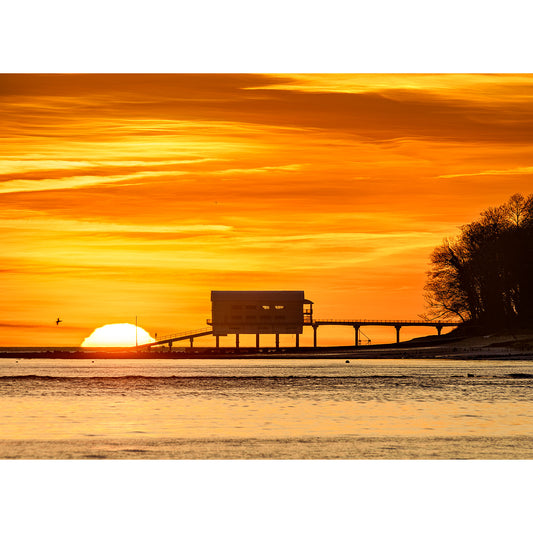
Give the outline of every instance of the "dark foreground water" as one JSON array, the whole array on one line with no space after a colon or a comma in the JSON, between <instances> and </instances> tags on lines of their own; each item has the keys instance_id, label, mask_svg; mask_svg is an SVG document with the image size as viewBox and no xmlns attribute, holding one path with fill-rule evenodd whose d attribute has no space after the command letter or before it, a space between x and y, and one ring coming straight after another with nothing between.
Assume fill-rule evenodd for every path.
<instances>
[{"instance_id":1,"label":"dark foreground water","mask_svg":"<svg viewBox=\"0 0 533 533\"><path fill-rule=\"evenodd\" d=\"M165 459L425 459L533 459L533 362L406 360L318 360L245 361L241 360L64 360L0 359L0 459L160 458Z\"/></svg>"}]
</instances>

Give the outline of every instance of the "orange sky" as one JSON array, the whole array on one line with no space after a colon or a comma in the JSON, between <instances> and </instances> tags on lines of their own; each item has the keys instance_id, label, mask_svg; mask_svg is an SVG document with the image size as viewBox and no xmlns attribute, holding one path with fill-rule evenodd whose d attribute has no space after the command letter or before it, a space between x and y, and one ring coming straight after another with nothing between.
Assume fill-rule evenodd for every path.
<instances>
[{"instance_id":1,"label":"orange sky","mask_svg":"<svg viewBox=\"0 0 533 533\"><path fill-rule=\"evenodd\" d=\"M210 290L303 290L314 303L316 318L383 318L416 319L424 310L423 286L431 250L490 205L499 205L515 192L530 194L533 169L533 75L365 75L305 74L134 75L27 75L0 75L0 188L2 240L0 345L77 346L95 328L112 322L134 322L159 335L203 327L210 314ZM318 330L323 342L353 339L353 330ZM373 340L394 340L394 330L369 330ZM413 329L405 331L405 337L434 332ZM58 327L54 321L59 315L65 321Z\"/></svg>"}]
</instances>

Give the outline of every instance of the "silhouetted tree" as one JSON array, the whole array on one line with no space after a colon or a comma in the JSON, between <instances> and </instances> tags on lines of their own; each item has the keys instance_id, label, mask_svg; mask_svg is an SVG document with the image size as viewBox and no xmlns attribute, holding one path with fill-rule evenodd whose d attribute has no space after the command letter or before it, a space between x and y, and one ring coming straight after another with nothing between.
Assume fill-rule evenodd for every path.
<instances>
[{"instance_id":1,"label":"silhouetted tree","mask_svg":"<svg viewBox=\"0 0 533 533\"><path fill-rule=\"evenodd\" d=\"M454 240L446 239L443 244L435 249L430 258L432 265L425 288L431 318L458 317L462 320L487 325L507 325L515 323L526 323L533 319L533 194L526 198L519 194L514 194L505 205L483 211L480 219L461 227L461 234Z\"/></svg>"}]
</instances>

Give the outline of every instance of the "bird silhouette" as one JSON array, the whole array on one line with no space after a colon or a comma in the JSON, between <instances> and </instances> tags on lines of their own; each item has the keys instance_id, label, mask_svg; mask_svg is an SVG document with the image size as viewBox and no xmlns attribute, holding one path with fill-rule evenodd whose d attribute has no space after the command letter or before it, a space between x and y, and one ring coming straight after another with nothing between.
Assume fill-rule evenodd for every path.
<instances>
[{"instance_id":1,"label":"bird silhouette","mask_svg":"<svg viewBox=\"0 0 533 533\"><path fill-rule=\"evenodd\" d=\"M63 321L58 317L56 321L56 326L59 325L60 321L61 322Z\"/></svg>"}]
</instances>

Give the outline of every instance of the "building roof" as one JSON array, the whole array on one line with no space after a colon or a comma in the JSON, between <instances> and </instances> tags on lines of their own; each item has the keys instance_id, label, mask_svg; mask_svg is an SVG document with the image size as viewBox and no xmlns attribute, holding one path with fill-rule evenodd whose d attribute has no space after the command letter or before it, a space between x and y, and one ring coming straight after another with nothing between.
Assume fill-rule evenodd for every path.
<instances>
[{"instance_id":1,"label":"building roof","mask_svg":"<svg viewBox=\"0 0 533 533\"><path fill-rule=\"evenodd\" d=\"M258 300L266 302L285 301L300 301L304 300L304 291L211 291L211 301L220 300L245 301L258 301Z\"/></svg>"}]
</instances>

